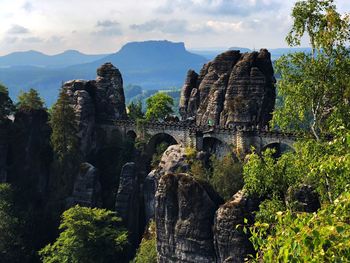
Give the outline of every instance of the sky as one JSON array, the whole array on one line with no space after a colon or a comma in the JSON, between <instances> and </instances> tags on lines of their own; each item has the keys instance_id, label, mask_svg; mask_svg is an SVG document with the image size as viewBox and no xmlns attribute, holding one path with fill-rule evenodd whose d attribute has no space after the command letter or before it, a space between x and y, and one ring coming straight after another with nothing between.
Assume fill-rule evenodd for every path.
<instances>
[{"instance_id":1,"label":"sky","mask_svg":"<svg viewBox=\"0 0 350 263\"><path fill-rule=\"evenodd\" d=\"M187 49L219 49L233 47L247 47L253 49L286 47L285 37L291 26L292 21L290 15L295 0L0 0L0 56L16 51L36 50L49 54L56 54L70 49L74 49L89 54L104 54L118 51L126 42L152 40L167 40L185 43ZM350 12L350 0L336 0L340 13Z\"/></svg>"}]
</instances>

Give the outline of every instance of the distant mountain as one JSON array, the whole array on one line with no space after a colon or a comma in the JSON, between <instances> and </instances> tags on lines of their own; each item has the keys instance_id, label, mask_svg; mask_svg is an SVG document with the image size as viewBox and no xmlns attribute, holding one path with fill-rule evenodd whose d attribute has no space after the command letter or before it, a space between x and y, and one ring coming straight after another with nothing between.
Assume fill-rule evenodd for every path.
<instances>
[{"instance_id":1,"label":"distant mountain","mask_svg":"<svg viewBox=\"0 0 350 263\"><path fill-rule=\"evenodd\" d=\"M231 50L239 50L241 53L252 52L252 50L248 48L240 47L232 47L228 49Z\"/></svg>"},{"instance_id":2,"label":"distant mountain","mask_svg":"<svg viewBox=\"0 0 350 263\"><path fill-rule=\"evenodd\" d=\"M29 50L31 51L17 52L11 53L4 56L0 56L0 68L18 66L25 66L48 67L65 67L77 64L88 63L102 58L107 56L109 54L93 55L87 55L75 50L68 50L62 53L55 55L47 55L37 51Z\"/></svg>"},{"instance_id":3,"label":"distant mountain","mask_svg":"<svg viewBox=\"0 0 350 263\"><path fill-rule=\"evenodd\" d=\"M232 48L224 49L219 49L215 50L211 49L207 50L190 50L194 53L205 57L210 60L214 59L216 56L223 52L227 50L240 50L241 53L250 52L254 51L253 50L243 47L230 47ZM277 59L283 55L292 53L299 52L311 53L311 48L306 47L304 48L282 48L268 49L271 54L272 61Z\"/></svg>"},{"instance_id":4,"label":"distant mountain","mask_svg":"<svg viewBox=\"0 0 350 263\"><path fill-rule=\"evenodd\" d=\"M311 48L305 47L303 48L277 48L269 50L271 54L271 59L274 60L278 59L279 58L283 55L294 53L298 52L311 53Z\"/></svg>"},{"instance_id":5,"label":"distant mountain","mask_svg":"<svg viewBox=\"0 0 350 263\"><path fill-rule=\"evenodd\" d=\"M9 87L11 96L16 97L20 89L36 88L50 106L56 99L61 82L73 79L95 79L96 75L96 69L102 64L106 62L111 62L121 71L125 84L133 84L142 86L143 89L162 89L172 87L181 87L185 79L186 74L189 69L199 70L208 59L190 52L185 49L184 43L177 43L166 41L147 41L143 42L131 42L122 47L120 51L89 63L74 65L62 68L48 68L33 66L14 66L7 68L0 68L0 81Z\"/></svg>"},{"instance_id":6,"label":"distant mountain","mask_svg":"<svg viewBox=\"0 0 350 263\"><path fill-rule=\"evenodd\" d=\"M194 49L190 50L191 52L204 57L210 60L214 59L216 56L228 50L240 50L241 53L250 52L252 51L248 48L240 47L232 47L230 48L214 48L206 50L198 49Z\"/></svg>"}]
</instances>

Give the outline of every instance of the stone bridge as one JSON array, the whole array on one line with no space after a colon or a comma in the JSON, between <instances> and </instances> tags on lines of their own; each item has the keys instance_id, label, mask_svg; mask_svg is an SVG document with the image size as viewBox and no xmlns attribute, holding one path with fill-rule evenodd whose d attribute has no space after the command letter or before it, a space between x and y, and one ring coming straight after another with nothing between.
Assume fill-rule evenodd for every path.
<instances>
[{"instance_id":1,"label":"stone bridge","mask_svg":"<svg viewBox=\"0 0 350 263\"><path fill-rule=\"evenodd\" d=\"M137 124L136 122L128 120L117 120L104 125L103 129L111 134L116 131L124 137L134 139L138 138L144 141L152 152L158 144L165 141L170 144L180 144L186 147L192 147L198 150L203 150L215 153L221 156L229 152L233 152L237 155L243 156L250 151L251 147L255 147L256 151L260 152L267 148L274 148L281 153L287 149L293 148L293 143L296 141L297 135L288 133L273 132L261 129L255 126L239 125L233 126L229 128L225 128L214 126L197 126L193 124L185 122L145 122Z\"/></svg>"}]
</instances>

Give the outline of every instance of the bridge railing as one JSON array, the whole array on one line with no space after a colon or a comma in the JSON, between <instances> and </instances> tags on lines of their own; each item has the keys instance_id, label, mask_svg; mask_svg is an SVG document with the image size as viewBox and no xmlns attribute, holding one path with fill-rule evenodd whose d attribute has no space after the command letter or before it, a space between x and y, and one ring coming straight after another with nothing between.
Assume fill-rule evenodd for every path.
<instances>
[{"instance_id":1,"label":"bridge railing","mask_svg":"<svg viewBox=\"0 0 350 263\"><path fill-rule=\"evenodd\" d=\"M273 130L269 130L268 127L260 127L257 125L242 124L242 123L230 125L229 127L224 127L217 125L210 126L208 125L204 125L199 126L194 123L190 123L185 121L174 122L156 121L148 121L143 123L145 128L164 128L183 129L187 129L192 132L211 133L219 133L221 132L226 133L230 133L234 134L238 132L256 132L264 136L266 136L295 139L305 137L305 134L299 133L284 132ZM108 123L112 125L121 126L123 127L128 126L137 126L137 122L132 120L109 120Z\"/></svg>"}]
</instances>

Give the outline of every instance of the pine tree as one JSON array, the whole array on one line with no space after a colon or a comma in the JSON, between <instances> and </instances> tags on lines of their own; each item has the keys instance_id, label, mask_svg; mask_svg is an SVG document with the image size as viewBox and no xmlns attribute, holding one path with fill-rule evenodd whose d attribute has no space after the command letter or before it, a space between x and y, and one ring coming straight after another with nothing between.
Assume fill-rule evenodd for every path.
<instances>
[{"instance_id":1,"label":"pine tree","mask_svg":"<svg viewBox=\"0 0 350 263\"><path fill-rule=\"evenodd\" d=\"M51 142L53 149L57 156L59 160L65 162L72 158L76 158L78 155L78 140L74 109L72 107L70 103L70 98L63 88L60 93L59 97L57 101L52 108L51 112L50 123L52 129Z\"/></svg>"},{"instance_id":2,"label":"pine tree","mask_svg":"<svg viewBox=\"0 0 350 263\"><path fill-rule=\"evenodd\" d=\"M42 98L39 95L38 91L34 89L31 89L27 92L25 92L21 91L18 97L18 104L17 106L19 110L25 110L23 111L30 110L37 110L44 109L44 102Z\"/></svg>"}]
</instances>

